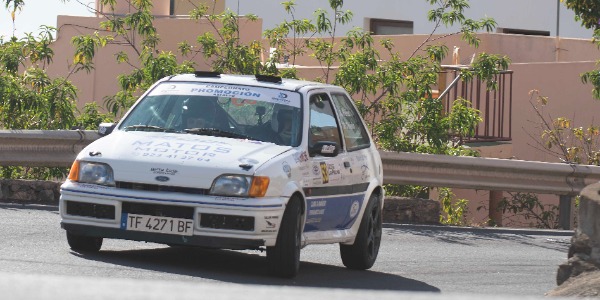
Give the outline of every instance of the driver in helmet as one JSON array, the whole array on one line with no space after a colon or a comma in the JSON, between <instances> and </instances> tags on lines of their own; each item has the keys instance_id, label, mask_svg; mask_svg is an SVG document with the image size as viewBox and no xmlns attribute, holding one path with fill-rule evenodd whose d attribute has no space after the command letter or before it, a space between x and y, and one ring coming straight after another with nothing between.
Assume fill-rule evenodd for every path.
<instances>
[{"instance_id":1,"label":"driver in helmet","mask_svg":"<svg viewBox=\"0 0 600 300\"><path fill-rule=\"evenodd\" d=\"M183 102L182 111L182 124L183 128L189 129L194 128L211 128L215 127L216 109L216 103L212 99L208 98L188 98Z\"/></svg>"},{"instance_id":2,"label":"driver in helmet","mask_svg":"<svg viewBox=\"0 0 600 300\"><path fill-rule=\"evenodd\" d=\"M287 109L280 109L277 113L277 128L276 130L282 143L285 145L291 145L292 133L292 111Z\"/></svg>"}]
</instances>

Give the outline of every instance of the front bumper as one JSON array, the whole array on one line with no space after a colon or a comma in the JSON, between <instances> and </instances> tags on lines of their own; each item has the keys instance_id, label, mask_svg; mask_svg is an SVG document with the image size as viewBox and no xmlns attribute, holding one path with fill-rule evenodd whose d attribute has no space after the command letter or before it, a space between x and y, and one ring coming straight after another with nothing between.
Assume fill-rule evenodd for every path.
<instances>
[{"instance_id":1,"label":"front bumper","mask_svg":"<svg viewBox=\"0 0 600 300\"><path fill-rule=\"evenodd\" d=\"M177 235L143 232L129 231L120 229L86 225L71 224L62 222L60 227L74 234L78 235L128 240L150 242L172 245L182 245L197 246L209 248L241 250L244 249L257 249L265 245L265 240L261 239L248 239L205 236L198 235L190 236L181 236Z\"/></svg>"},{"instance_id":2,"label":"front bumper","mask_svg":"<svg viewBox=\"0 0 600 300\"><path fill-rule=\"evenodd\" d=\"M285 207L286 198L246 199L200 195L193 195L170 192L157 192L126 190L72 182L67 181L61 188L59 207L61 218L61 227L70 232L79 235L171 244L188 245L225 249L254 249L264 246L274 246ZM129 214L183 219L193 221L193 235L186 235L128 230L124 222Z\"/></svg>"}]
</instances>

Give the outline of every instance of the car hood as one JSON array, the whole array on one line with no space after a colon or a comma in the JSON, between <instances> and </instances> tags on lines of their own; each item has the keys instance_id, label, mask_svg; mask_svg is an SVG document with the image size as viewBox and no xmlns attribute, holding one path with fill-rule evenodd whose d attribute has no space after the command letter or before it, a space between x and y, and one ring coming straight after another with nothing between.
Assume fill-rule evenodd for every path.
<instances>
[{"instance_id":1,"label":"car hood","mask_svg":"<svg viewBox=\"0 0 600 300\"><path fill-rule=\"evenodd\" d=\"M291 149L291 147L258 141L186 134L153 132L132 132L116 131L111 134L96 141L85 148L77 158L81 160L95 161L109 164L113 169L115 181L151 184L155 184L201 188L209 188L216 177L222 174L254 174L257 168L272 158Z\"/></svg>"}]
</instances>

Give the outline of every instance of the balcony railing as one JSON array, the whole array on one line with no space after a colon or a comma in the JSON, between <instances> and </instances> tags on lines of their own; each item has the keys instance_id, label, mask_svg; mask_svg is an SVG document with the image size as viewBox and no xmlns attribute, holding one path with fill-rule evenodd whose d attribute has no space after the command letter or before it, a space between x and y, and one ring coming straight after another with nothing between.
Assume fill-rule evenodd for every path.
<instances>
[{"instance_id":1,"label":"balcony railing","mask_svg":"<svg viewBox=\"0 0 600 300\"><path fill-rule=\"evenodd\" d=\"M465 142L508 141L512 140L511 134L512 126L512 95L513 81L512 77L513 71L503 71L494 77L498 88L495 90L488 90L485 82L475 77L470 81L466 81L462 79L460 73L466 67L460 66L444 66L440 78L439 90L443 91L439 96L444 100L444 104L446 111L450 111L454 101L459 98L462 98L471 101L473 108L478 109L481 113L483 120L475 129L475 135L463 141Z\"/></svg>"}]
</instances>

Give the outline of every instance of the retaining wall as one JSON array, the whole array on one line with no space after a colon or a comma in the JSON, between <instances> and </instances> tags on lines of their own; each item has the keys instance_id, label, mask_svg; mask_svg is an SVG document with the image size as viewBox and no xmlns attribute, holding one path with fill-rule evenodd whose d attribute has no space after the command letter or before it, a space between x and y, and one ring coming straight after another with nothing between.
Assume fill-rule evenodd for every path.
<instances>
[{"instance_id":1,"label":"retaining wall","mask_svg":"<svg viewBox=\"0 0 600 300\"><path fill-rule=\"evenodd\" d=\"M58 205L58 200L60 196L60 188L61 182L28 180L14 180L0 179L0 202L4 202L28 204Z\"/></svg>"},{"instance_id":2,"label":"retaining wall","mask_svg":"<svg viewBox=\"0 0 600 300\"><path fill-rule=\"evenodd\" d=\"M579 224L572 239L568 255L568 259L567 263L560 265L557 275L557 284L561 285L570 278L589 272L596 272L600 271L600 217L600 182L592 185L587 186L581 193L579 208Z\"/></svg>"}]
</instances>

